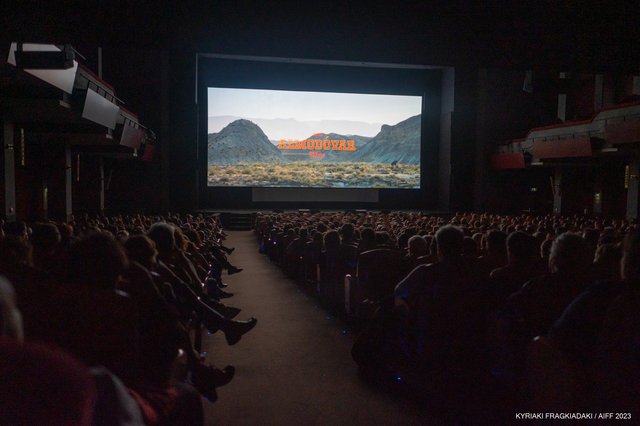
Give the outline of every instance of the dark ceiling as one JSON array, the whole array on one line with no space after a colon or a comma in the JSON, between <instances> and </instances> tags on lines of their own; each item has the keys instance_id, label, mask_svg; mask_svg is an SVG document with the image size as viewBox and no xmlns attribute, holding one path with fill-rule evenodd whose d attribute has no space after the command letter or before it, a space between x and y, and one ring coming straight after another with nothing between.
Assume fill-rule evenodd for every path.
<instances>
[{"instance_id":1,"label":"dark ceiling","mask_svg":"<svg viewBox=\"0 0 640 426\"><path fill-rule=\"evenodd\" d=\"M87 45L149 49L187 50L222 53L427 64L518 68L547 68L583 71L601 71L613 69L640 70L640 1L583 1L559 0L519 1L489 0L481 2L458 1L383 1L379 2L343 1L272 1L250 1L184 2L162 2L113 1L92 9L90 1L74 7L73 2L25 1L6 6L3 16L6 41L12 40L81 43Z\"/></svg>"}]
</instances>

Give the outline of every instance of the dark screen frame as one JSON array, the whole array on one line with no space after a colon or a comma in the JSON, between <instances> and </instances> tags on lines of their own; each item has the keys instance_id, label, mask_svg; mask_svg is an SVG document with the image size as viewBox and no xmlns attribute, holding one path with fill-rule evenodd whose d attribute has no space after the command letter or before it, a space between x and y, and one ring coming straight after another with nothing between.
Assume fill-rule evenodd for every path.
<instances>
[{"instance_id":1,"label":"dark screen frame","mask_svg":"<svg viewBox=\"0 0 640 426\"><path fill-rule=\"evenodd\" d=\"M197 62L197 74L198 156L197 160L198 204L200 209L250 209L329 208L346 209L353 208L386 209L433 209L437 203L438 152L440 136L442 70L417 67L397 67L356 63L314 63L280 60L276 61L212 57L199 54ZM421 189L379 189L378 203L348 202L252 202L252 187L208 187L207 182L207 87L214 87L356 93L422 96L421 163ZM318 188L304 188L310 192ZM339 192L343 189L331 189Z\"/></svg>"}]
</instances>

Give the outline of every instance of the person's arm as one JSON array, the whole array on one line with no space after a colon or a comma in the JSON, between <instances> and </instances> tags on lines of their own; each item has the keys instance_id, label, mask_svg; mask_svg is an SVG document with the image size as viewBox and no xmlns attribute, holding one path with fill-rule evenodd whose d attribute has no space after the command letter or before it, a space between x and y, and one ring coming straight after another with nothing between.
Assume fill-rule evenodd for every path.
<instances>
[{"instance_id":1,"label":"person's arm","mask_svg":"<svg viewBox=\"0 0 640 426\"><path fill-rule=\"evenodd\" d=\"M410 295L414 293L418 287L424 283L425 279L425 275L428 269L428 265L419 265L410 272L395 288L394 293L397 302L406 302Z\"/></svg>"}]
</instances>

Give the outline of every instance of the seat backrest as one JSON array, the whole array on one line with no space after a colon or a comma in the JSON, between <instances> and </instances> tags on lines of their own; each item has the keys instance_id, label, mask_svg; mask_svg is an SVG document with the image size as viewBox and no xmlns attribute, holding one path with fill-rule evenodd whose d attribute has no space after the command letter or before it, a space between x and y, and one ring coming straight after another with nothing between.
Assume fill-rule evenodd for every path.
<instances>
[{"instance_id":1,"label":"seat backrest","mask_svg":"<svg viewBox=\"0 0 640 426\"><path fill-rule=\"evenodd\" d=\"M344 273L355 273L357 264L358 254L358 249L357 245L353 244L344 244L340 246L339 255L343 265Z\"/></svg>"},{"instance_id":2,"label":"seat backrest","mask_svg":"<svg viewBox=\"0 0 640 426\"><path fill-rule=\"evenodd\" d=\"M572 405L572 397L576 390L576 376L574 367L569 363L560 349L553 340L538 336L531 341L527 349L527 357L523 390L528 403L532 409L549 410L561 410Z\"/></svg>"},{"instance_id":3,"label":"seat backrest","mask_svg":"<svg viewBox=\"0 0 640 426\"><path fill-rule=\"evenodd\" d=\"M392 295L393 290L400 280L401 271L402 255L399 251L391 249L374 249L363 252L358 256L357 271L357 276L358 284L364 288L366 298L380 298Z\"/></svg>"},{"instance_id":4,"label":"seat backrest","mask_svg":"<svg viewBox=\"0 0 640 426\"><path fill-rule=\"evenodd\" d=\"M412 292L407 300L409 305L410 317L409 323L416 338L415 353L422 354L427 358L437 359L453 357L454 352L461 356L461 359L467 358L471 359L471 353L464 353L482 349L487 315L482 290L472 268L465 262L456 261L454 262L442 262L424 267L424 281L421 287Z\"/></svg>"},{"instance_id":5,"label":"seat backrest","mask_svg":"<svg viewBox=\"0 0 640 426\"><path fill-rule=\"evenodd\" d=\"M0 425L18 424L63 426L90 426L96 397L95 384L87 367L68 354L54 347L32 342L21 343L13 339L0 338L0 413Z\"/></svg>"}]
</instances>

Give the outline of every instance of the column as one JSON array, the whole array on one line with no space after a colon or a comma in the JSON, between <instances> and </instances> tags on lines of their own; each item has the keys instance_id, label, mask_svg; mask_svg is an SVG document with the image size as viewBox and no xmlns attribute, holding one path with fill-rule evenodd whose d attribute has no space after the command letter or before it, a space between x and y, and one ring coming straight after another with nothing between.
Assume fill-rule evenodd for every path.
<instances>
[{"instance_id":1,"label":"column","mask_svg":"<svg viewBox=\"0 0 640 426\"><path fill-rule=\"evenodd\" d=\"M554 173L552 181L553 197L553 210L554 214L561 214L562 212L562 167L556 166L554 170Z\"/></svg>"},{"instance_id":2,"label":"column","mask_svg":"<svg viewBox=\"0 0 640 426\"><path fill-rule=\"evenodd\" d=\"M594 80L594 105L593 107L594 111L598 111L602 109L604 105L604 74L596 74Z\"/></svg>"},{"instance_id":3,"label":"column","mask_svg":"<svg viewBox=\"0 0 640 426\"><path fill-rule=\"evenodd\" d=\"M104 161L102 155L99 159L99 191L100 195L99 204L99 210L101 214L104 214L105 206L105 188L104 165Z\"/></svg>"},{"instance_id":4,"label":"column","mask_svg":"<svg viewBox=\"0 0 640 426\"><path fill-rule=\"evenodd\" d=\"M629 168L627 184L627 198L626 215L627 219L638 219L638 213L639 185L638 178L640 171L640 159L633 159L628 166Z\"/></svg>"},{"instance_id":5,"label":"column","mask_svg":"<svg viewBox=\"0 0 640 426\"><path fill-rule=\"evenodd\" d=\"M559 75L560 83L560 90L558 95L558 99L557 118L564 122L567 118L567 110L568 88L567 86L569 77L569 73L565 72L561 72Z\"/></svg>"},{"instance_id":6,"label":"column","mask_svg":"<svg viewBox=\"0 0 640 426\"><path fill-rule=\"evenodd\" d=\"M73 212L72 209L72 173L71 148L69 144L65 144L65 194L66 198L65 207L65 211L66 221L71 221Z\"/></svg>"},{"instance_id":7,"label":"column","mask_svg":"<svg viewBox=\"0 0 640 426\"><path fill-rule=\"evenodd\" d=\"M16 221L16 196L15 161L14 136L14 128L13 123L5 119L3 122L3 139L4 159L5 203L5 214L7 221Z\"/></svg>"},{"instance_id":8,"label":"column","mask_svg":"<svg viewBox=\"0 0 640 426\"><path fill-rule=\"evenodd\" d=\"M593 204L592 211L593 215L598 216L602 214L602 209L603 187L602 175L598 172L595 177L594 186Z\"/></svg>"},{"instance_id":9,"label":"column","mask_svg":"<svg viewBox=\"0 0 640 426\"><path fill-rule=\"evenodd\" d=\"M44 220L48 219L48 181L46 177L43 177L42 181L41 192L42 200L41 198L42 204L42 215Z\"/></svg>"}]
</instances>

